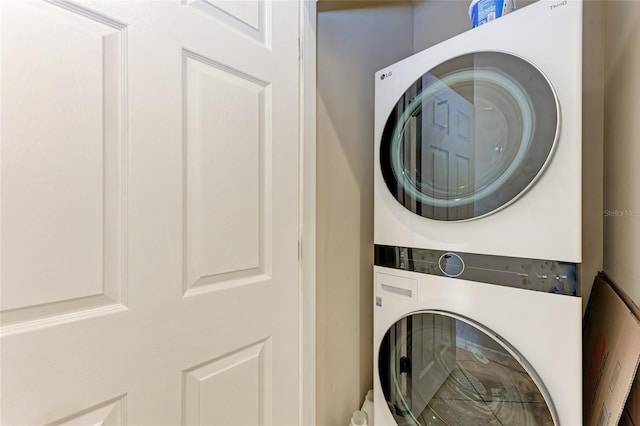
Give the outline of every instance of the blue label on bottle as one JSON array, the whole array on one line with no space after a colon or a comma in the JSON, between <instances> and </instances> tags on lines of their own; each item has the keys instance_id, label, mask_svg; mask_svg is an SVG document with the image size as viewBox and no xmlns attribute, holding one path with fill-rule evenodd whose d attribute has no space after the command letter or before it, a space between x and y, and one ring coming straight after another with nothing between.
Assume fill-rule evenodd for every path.
<instances>
[{"instance_id":1,"label":"blue label on bottle","mask_svg":"<svg viewBox=\"0 0 640 426\"><path fill-rule=\"evenodd\" d=\"M473 27L479 26L491 21L502 16L504 4L504 0L479 0L474 6L472 10L472 23Z\"/></svg>"}]
</instances>

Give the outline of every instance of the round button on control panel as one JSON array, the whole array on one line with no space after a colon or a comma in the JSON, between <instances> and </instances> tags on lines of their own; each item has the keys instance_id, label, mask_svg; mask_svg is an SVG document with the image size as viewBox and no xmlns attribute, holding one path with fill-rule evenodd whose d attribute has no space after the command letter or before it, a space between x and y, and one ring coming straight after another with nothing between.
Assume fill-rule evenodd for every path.
<instances>
[{"instance_id":1,"label":"round button on control panel","mask_svg":"<svg viewBox=\"0 0 640 426\"><path fill-rule=\"evenodd\" d=\"M463 259L457 254L451 252L447 252L440 257L438 263L439 269L445 276L450 277L458 277L464 272L465 266Z\"/></svg>"}]
</instances>

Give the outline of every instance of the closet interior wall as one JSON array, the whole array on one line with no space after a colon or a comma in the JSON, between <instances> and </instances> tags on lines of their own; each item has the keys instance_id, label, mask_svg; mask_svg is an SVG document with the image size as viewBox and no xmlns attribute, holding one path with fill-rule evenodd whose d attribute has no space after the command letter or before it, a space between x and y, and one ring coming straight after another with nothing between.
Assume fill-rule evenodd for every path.
<instances>
[{"instance_id":1,"label":"closet interior wall","mask_svg":"<svg viewBox=\"0 0 640 426\"><path fill-rule=\"evenodd\" d=\"M373 279L373 147L374 71L413 54L413 5L406 1L381 6L376 2L351 4L321 1L318 5L317 27L317 111L316 264L316 425L347 425L354 410L359 409L367 390L372 387Z\"/></svg>"}]
</instances>

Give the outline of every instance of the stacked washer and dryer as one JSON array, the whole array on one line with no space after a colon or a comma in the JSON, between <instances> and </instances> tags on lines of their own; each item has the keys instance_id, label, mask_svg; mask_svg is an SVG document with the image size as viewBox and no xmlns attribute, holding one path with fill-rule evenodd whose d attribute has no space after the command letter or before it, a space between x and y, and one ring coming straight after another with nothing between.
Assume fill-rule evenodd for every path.
<instances>
[{"instance_id":1,"label":"stacked washer and dryer","mask_svg":"<svg viewBox=\"0 0 640 426\"><path fill-rule=\"evenodd\" d=\"M375 198L374 417L376 425L582 425L582 398L580 265L582 260L582 1L540 1L505 17L462 34L386 68L376 74L375 113Z\"/></svg>"}]
</instances>

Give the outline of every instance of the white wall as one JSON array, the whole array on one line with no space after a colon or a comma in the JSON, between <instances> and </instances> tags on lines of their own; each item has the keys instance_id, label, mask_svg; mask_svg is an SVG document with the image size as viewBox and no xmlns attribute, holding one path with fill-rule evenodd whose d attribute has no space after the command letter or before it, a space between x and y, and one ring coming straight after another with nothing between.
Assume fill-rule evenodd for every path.
<instances>
[{"instance_id":1,"label":"white wall","mask_svg":"<svg viewBox=\"0 0 640 426\"><path fill-rule=\"evenodd\" d=\"M365 7L361 1L358 9L326 11L318 13L317 77L318 81L317 106L317 267L316 281L317 309L316 325L317 341L317 404L316 425L347 425L353 411L359 409L367 390L372 387L373 265L373 142L374 72L411 54L413 45L413 9L410 3L397 3L380 7ZM318 7L326 10L332 6L323 1Z\"/></svg>"},{"instance_id":2,"label":"white wall","mask_svg":"<svg viewBox=\"0 0 640 426\"><path fill-rule=\"evenodd\" d=\"M463 0L428 0L415 3L414 14L414 46L413 48L416 53L448 39L471 28L471 22L468 12L471 1ZM538 0L516 0L517 8L520 9Z\"/></svg>"},{"instance_id":3,"label":"white wall","mask_svg":"<svg viewBox=\"0 0 640 426\"><path fill-rule=\"evenodd\" d=\"M449 0L432 0L415 4L414 13L414 42L413 49L416 53L448 39L466 30L471 28L471 23L468 13L468 9L470 2L462 0L453 1Z\"/></svg>"},{"instance_id":4,"label":"white wall","mask_svg":"<svg viewBox=\"0 0 640 426\"><path fill-rule=\"evenodd\" d=\"M636 1L606 1L605 16L605 57L604 194L604 269L633 299L636 303L640 305L640 78L640 2Z\"/></svg>"},{"instance_id":5,"label":"white wall","mask_svg":"<svg viewBox=\"0 0 640 426\"><path fill-rule=\"evenodd\" d=\"M583 5L583 97L582 144L583 166L582 193L582 283L583 309L586 307L595 276L603 269L603 153L603 110L604 88L604 3L600 1L586 1Z\"/></svg>"}]
</instances>

